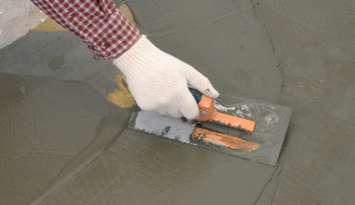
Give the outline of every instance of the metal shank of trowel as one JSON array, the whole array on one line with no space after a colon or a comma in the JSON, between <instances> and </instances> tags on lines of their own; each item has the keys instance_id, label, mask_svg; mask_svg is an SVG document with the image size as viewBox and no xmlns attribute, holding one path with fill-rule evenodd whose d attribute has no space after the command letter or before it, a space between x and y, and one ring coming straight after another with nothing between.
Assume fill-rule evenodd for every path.
<instances>
[{"instance_id":1,"label":"metal shank of trowel","mask_svg":"<svg viewBox=\"0 0 355 205\"><path fill-rule=\"evenodd\" d=\"M213 122L238 129L243 130L249 133L253 133L255 130L256 124L254 121L227 114L220 112L215 109L215 104L213 98L203 95L202 93L195 89L191 88L189 88L194 98L198 104L200 112L200 114L197 120L200 121L209 121Z\"/></svg>"}]
</instances>

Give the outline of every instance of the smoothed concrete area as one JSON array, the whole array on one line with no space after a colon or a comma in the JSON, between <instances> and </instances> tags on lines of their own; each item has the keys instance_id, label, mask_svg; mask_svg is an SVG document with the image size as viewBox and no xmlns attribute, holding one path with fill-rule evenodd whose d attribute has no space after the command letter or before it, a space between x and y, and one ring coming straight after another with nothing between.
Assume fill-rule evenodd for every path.
<instances>
[{"instance_id":1,"label":"smoothed concrete area","mask_svg":"<svg viewBox=\"0 0 355 205\"><path fill-rule=\"evenodd\" d=\"M115 87L114 80L118 72L109 62L93 60L84 45L71 34L64 32L32 32L0 51L0 72L17 75L0 74L0 148L0 204L218 204L295 205L302 204L343 205L354 204L352 187L355 183L355 144L353 123L355 119L355 43L355 2L351 0L334 1L330 0L293 1L289 0L222 0L218 1L206 0L128 0L140 27L158 46L193 65L209 77L223 95L256 98L292 107L293 113L287 139L278 166L274 167L262 165L198 148L184 145L126 129L130 109L118 109L104 100L104 96Z\"/></svg>"},{"instance_id":2,"label":"smoothed concrete area","mask_svg":"<svg viewBox=\"0 0 355 205\"><path fill-rule=\"evenodd\" d=\"M94 162L62 186L57 189L55 193L43 199L39 204L148 204L217 204L221 202L234 205L237 201L243 204L252 204L266 182L272 173L273 168L251 163L247 161L230 157L193 146L189 146L168 140L130 130L125 130L111 147Z\"/></svg>"}]
</instances>

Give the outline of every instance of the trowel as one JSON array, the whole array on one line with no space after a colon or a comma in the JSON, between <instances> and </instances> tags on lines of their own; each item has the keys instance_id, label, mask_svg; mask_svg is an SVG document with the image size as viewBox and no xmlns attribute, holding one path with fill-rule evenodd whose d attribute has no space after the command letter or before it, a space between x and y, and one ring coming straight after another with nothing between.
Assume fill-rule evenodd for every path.
<instances>
[{"instance_id":1,"label":"trowel","mask_svg":"<svg viewBox=\"0 0 355 205\"><path fill-rule=\"evenodd\" d=\"M159 114L155 112L141 110L132 112L128 127L138 130L172 140L215 151L225 154L269 165L276 165L287 131L291 115L291 110L287 107L263 102L263 101L229 97L221 100L229 104L222 103L204 95L196 89L189 88L198 105L200 113L198 117L191 121L176 118Z\"/></svg>"}]
</instances>

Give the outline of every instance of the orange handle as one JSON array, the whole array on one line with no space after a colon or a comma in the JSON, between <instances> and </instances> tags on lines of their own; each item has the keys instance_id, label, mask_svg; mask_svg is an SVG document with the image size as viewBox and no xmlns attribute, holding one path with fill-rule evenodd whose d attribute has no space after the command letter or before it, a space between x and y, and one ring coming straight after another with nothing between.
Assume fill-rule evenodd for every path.
<instances>
[{"instance_id":1,"label":"orange handle","mask_svg":"<svg viewBox=\"0 0 355 205\"><path fill-rule=\"evenodd\" d=\"M256 143L247 141L238 137L235 137L216 132L215 132L197 127L193 130L192 136L192 140L195 142L203 141L206 143L214 144L232 149L242 150L250 152L255 150L259 148L260 145Z\"/></svg>"},{"instance_id":2,"label":"orange handle","mask_svg":"<svg viewBox=\"0 0 355 205\"><path fill-rule=\"evenodd\" d=\"M206 96L202 96L202 97L198 105L200 110L200 115L198 119L198 120L203 121L207 121L216 122L223 125L247 131L248 133L252 133L254 132L256 127L256 123L254 121L247 119L219 112L215 109L215 106L213 98Z\"/></svg>"},{"instance_id":3,"label":"orange handle","mask_svg":"<svg viewBox=\"0 0 355 205\"><path fill-rule=\"evenodd\" d=\"M249 133L253 133L255 130L256 124L254 121L243 118L238 117L215 111L215 112L211 120L212 121L231 127L233 127L239 129L244 130Z\"/></svg>"}]
</instances>

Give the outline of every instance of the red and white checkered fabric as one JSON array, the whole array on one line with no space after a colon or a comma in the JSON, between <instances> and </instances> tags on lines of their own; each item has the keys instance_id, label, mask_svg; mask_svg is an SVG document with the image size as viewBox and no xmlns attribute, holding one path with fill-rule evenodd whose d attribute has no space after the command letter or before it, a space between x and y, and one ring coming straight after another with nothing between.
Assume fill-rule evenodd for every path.
<instances>
[{"instance_id":1,"label":"red and white checkered fabric","mask_svg":"<svg viewBox=\"0 0 355 205\"><path fill-rule=\"evenodd\" d=\"M65 28L71 31L81 38L85 42L96 57L107 59L117 58L128 49L140 38L140 31L124 17L117 8L113 0L31 0L38 8Z\"/></svg>"}]
</instances>

